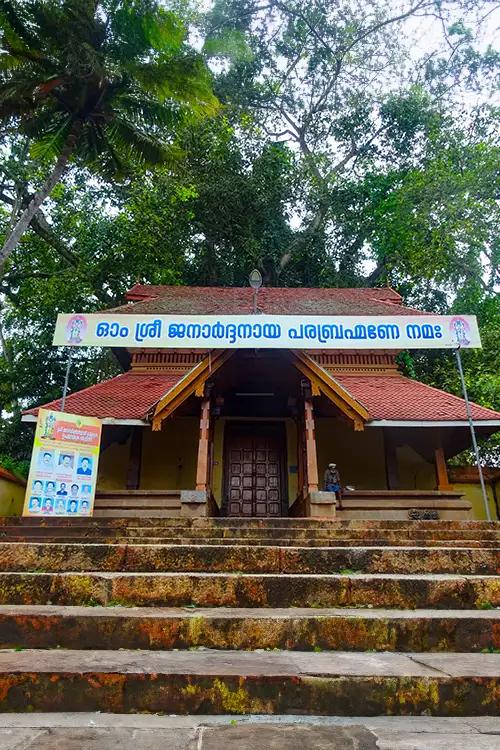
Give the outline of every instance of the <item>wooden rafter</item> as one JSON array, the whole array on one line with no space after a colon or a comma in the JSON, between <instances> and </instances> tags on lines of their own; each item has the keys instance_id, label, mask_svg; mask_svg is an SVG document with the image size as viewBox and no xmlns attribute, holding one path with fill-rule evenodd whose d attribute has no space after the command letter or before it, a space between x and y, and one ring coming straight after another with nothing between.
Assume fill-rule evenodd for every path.
<instances>
[{"instance_id":1,"label":"wooden rafter","mask_svg":"<svg viewBox=\"0 0 500 750\"><path fill-rule=\"evenodd\" d=\"M319 365L305 352L298 350L288 350L287 354L293 363L310 381L313 396L323 394L343 413L353 422L355 431L362 431L366 422L369 418L369 411L361 404L329 373Z\"/></svg>"},{"instance_id":2,"label":"wooden rafter","mask_svg":"<svg viewBox=\"0 0 500 750\"><path fill-rule=\"evenodd\" d=\"M164 396L160 399L155 408L152 418L152 427L153 431L160 431L162 422L176 410L187 398L193 394L203 396L205 382L232 356L235 350L221 350L213 353L209 353L203 360L192 369Z\"/></svg>"}]
</instances>

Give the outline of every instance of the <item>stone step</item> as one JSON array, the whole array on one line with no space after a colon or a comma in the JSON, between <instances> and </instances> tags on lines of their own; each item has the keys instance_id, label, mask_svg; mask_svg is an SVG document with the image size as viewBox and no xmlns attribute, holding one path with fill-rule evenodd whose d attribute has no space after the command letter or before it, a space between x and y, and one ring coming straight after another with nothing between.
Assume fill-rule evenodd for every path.
<instances>
[{"instance_id":1,"label":"stone step","mask_svg":"<svg viewBox=\"0 0 500 750\"><path fill-rule=\"evenodd\" d=\"M326 574L165 573L89 572L83 573L1 572L0 577L0 604L122 605L127 606L272 607L336 607L340 606L385 608L490 609L500 606L500 578L493 576L455 575L351 574Z\"/></svg>"},{"instance_id":2,"label":"stone step","mask_svg":"<svg viewBox=\"0 0 500 750\"><path fill-rule=\"evenodd\" d=\"M280 609L219 608L211 609L45 606L5 606L0 606L0 648L137 649L151 649L155 650L205 648L236 650L277 649L312 651L330 650L361 651L437 652L441 651L474 652L500 649L500 610L421 610L417 611L343 608L315 609L296 608Z\"/></svg>"},{"instance_id":3,"label":"stone step","mask_svg":"<svg viewBox=\"0 0 500 750\"><path fill-rule=\"evenodd\" d=\"M90 536L75 536L71 534L49 535L45 534L31 535L11 535L7 537L0 536L0 543L49 543L125 545L139 544L158 545L211 545L238 546L243 544L247 546L269 546L294 547L301 544L309 548L330 546L341 547L395 547L406 548L410 547L431 548L444 546L448 548L457 547L496 549L500 549L500 540L456 539L425 539L414 538L410 539L398 537L390 539L384 538L331 538L327 535L320 538L301 540L279 537L240 538L206 537L201 538L184 536L114 536L110 537L103 534Z\"/></svg>"},{"instance_id":4,"label":"stone step","mask_svg":"<svg viewBox=\"0 0 500 750\"><path fill-rule=\"evenodd\" d=\"M180 652L121 650L88 651L53 649L51 650L0 651L0 711L106 711L118 713L143 712L178 714L192 713L233 714L298 714L358 716L422 714L448 716L470 716L496 714L500 656L496 654L426 654L327 652L322 653L214 651Z\"/></svg>"},{"instance_id":5,"label":"stone step","mask_svg":"<svg viewBox=\"0 0 500 750\"><path fill-rule=\"evenodd\" d=\"M92 712L54 713L3 713L0 746L4 750L90 750L109 750L114 747L123 750L218 750L229 748L252 750L256 748L296 750L411 750L485 750L500 750L499 719L493 716L468 717L392 716L365 717L339 716L273 715L266 714L235 717L227 714L190 716L147 714L116 714Z\"/></svg>"},{"instance_id":6,"label":"stone step","mask_svg":"<svg viewBox=\"0 0 500 750\"><path fill-rule=\"evenodd\" d=\"M140 537L144 536L150 538L171 536L187 538L197 541L205 538L248 539L275 538L306 541L344 539L357 540L380 539L392 540L433 539L444 541L448 539L456 539L500 542L500 530L494 529L487 530L469 529L441 529L438 534L436 529L421 527L398 529L338 529L320 528L308 529L273 527L266 528L224 527L219 528L203 527L189 530L182 526L161 527L141 526L119 529L110 529L93 527L39 526L27 527L5 527L1 529L0 539L5 541L22 539L27 536L45 538L50 536L64 539L68 535L86 538Z\"/></svg>"},{"instance_id":7,"label":"stone step","mask_svg":"<svg viewBox=\"0 0 500 750\"><path fill-rule=\"evenodd\" d=\"M500 522L493 522L477 520L412 520L366 519L296 518L246 518L224 517L209 518L205 517L185 518L181 517L157 519L147 517L139 519L118 518L108 519L57 517L14 517L0 517L0 527L57 527L64 526L75 527L123 528L146 527L166 528L171 526L195 529L206 527L215 528L233 527L260 528L280 527L285 528L320 528L383 529L420 528L449 529L482 529L489 530L500 527Z\"/></svg>"},{"instance_id":8,"label":"stone step","mask_svg":"<svg viewBox=\"0 0 500 750\"><path fill-rule=\"evenodd\" d=\"M47 543L0 543L0 571L82 572L87 571L190 572L305 573L340 573L344 571L374 573L407 573L498 574L500 566L500 554L498 549L456 548L436 547L430 548L408 547L290 547L268 546L264 548L246 545L160 545L130 544L126 545Z\"/></svg>"}]
</instances>

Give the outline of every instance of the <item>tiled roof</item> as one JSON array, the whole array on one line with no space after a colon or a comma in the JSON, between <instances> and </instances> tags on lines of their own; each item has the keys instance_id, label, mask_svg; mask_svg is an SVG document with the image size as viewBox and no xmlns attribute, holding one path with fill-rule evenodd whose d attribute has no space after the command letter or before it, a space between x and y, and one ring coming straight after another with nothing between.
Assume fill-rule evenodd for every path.
<instances>
[{"instance_id":1,"label":"tiled roof","mask_svg":"<svg viewBox=\"0 0 500 750\"><path fill-rule=\"evenodd\" d=\"M130 371L82 390L68 395L65 406L65 411L85 416L93 416L98 418L131 419L145 419L150 409L182 378L184 374L156 374L152 373L144 374ZM38 408L61 409L61 399L27 411L26 414L38 414Z\"/></svg>"},{"instance_id":2,"label":"tiled roof","mask_svg":"<svg viewBox=\"0 0 500 750\"><path fill-rule=\"evenodd\" d=\"M370 420L420 421L466 421L467 417L464 400L446 392L400 375L379 376L375 375L361 376L343 374L333 374L337 381L348 390L355 399L359 401L369 410ZM500 420L500 413L471 403L473 419L478 421L487 420Z\"/></svg>"},{"instance_id":3,"label":"tiled roof","mask_svg":"<svg viewBox=\"0 0 500 750\"><path fill-rule=\"evenodd\" d=\"M394 315L423 314L419 311L403 306L401 296L389 288L280 288L263 287L258 291L257 306L260 312L270 314L335 315ZM137 284L126 295L129 304L114 308L113 312L140 314L250 314L253 308L253 290L249 287L238 288L232 287L150 286Z\"/></svg>"},{"instance_id":4,"label":"tiled roof","mask_svg":"<svg viewBox=\"0 0 500 750\"><path fill-rule=\"evenodd\" d=\"M367 409L371 420L422 421L466 421L465 402L453 395L399 375L381 376L375 375L363 376L342 374L334 374L335 379L358 401ZM152 408L183 376L182 374L140 374L131 371L67 396L66 410L71 413L101 418L128 419L145 419ZM472 404L473 418L478 421L491 420L500 420L500 413ZM60 411L61 401L57 400L43 406ZM37 415L38 407L25 413Z\"/></svg>"}]
</instances>

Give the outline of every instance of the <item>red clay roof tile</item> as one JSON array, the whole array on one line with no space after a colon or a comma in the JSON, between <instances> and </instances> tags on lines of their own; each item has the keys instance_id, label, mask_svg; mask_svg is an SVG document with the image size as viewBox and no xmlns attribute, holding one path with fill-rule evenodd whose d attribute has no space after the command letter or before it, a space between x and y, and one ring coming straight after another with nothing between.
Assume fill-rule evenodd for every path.
<instances>
[{"instance_id":1,"label":"red clay roof tile","mask_svg":"<svg viewBox=\"0 0 500 750\"><path fill-rule=\"evenodd\" d=\"M349 375L343 374L334 374L335 379L350 392L352 396L367 408L372 420L417 421L467 421L465 401L459 397L401 375L379 376L369 376ZM472 412L474 420L500 420L500 413L472 403Z\"/></svg>"},{"instance_id":2,"label":"red clay roof tile","mask_svg":"<svg viewBox=\"0 0 500 750\"><path fill-rule=\"evenodd\" d=\"M262 287L258 293L257 306L260 312L270 314L335 315L402 315L423 314L419 311L403 306L401 296L389 288L280 288ZM253 290L249 287L238 288L232 287L201 287L136 285L126 294L129 304L114 308L113 312L137 314L250 314L253 308Z\"/></svg>"},{"instance_id":3,"label":"red clay roof tile","mask_svg":"<svg viewBox=\"0 0 500 750\"><path fill-rule=\"evenodd\" d=\"M141 374L130 371L82 390L68 395L66 401L65 410L69 413L100 418L129 419L145 419L149 411L183 376L182 374ZM26 411L26 414L38 414L38 408L44 408L60 410L62 400L58 399L42 406Z\"/></svg>"},{"instance_id":4,"label":"red clay roof tile","mask_svg":"<svg viewBox=\"0 0 500 750\"><path fill-rule=\"evenodd\" d=\"M383 376L371 376L347 375L343 373L334 375L335 379L358 401L368 410L371 420L422 421L466 421L465 402L456 396L399 375ZM71 413L101 418L128 419L145 419L153 406L182 378L182 374L139 374L128 372L70 395L66 399L66 410ZM472 404L473 418L478 421L500 420L500 413ZM61 400L46 403L43 408L60 410ZM38 407L25 413L37 415Z\"/></svg>"}]
</instances>

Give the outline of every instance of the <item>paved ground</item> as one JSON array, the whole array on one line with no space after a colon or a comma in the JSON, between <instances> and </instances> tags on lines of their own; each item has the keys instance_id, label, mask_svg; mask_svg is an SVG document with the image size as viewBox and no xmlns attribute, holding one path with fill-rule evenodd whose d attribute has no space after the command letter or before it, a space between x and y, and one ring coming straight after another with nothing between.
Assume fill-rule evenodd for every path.
<instances>
[{"instance_id":1,"label":"paved ground","mask_svg":"<svg viewBox=\"0 0 500 750\"><path fill-rule=\"evenodd\" d=\"M242 750L354 750L467 750L500 750L500 719L494 717L464 718L459 719L420 717L377 717L368 719L357 717L306 717L280 716L240 717L236 720L230 716L207 717L176 717L136 715L81 714L3 714L0 718L0 750L132 750L223 750L234 747Z\"/></svg>"}]
</instances>

